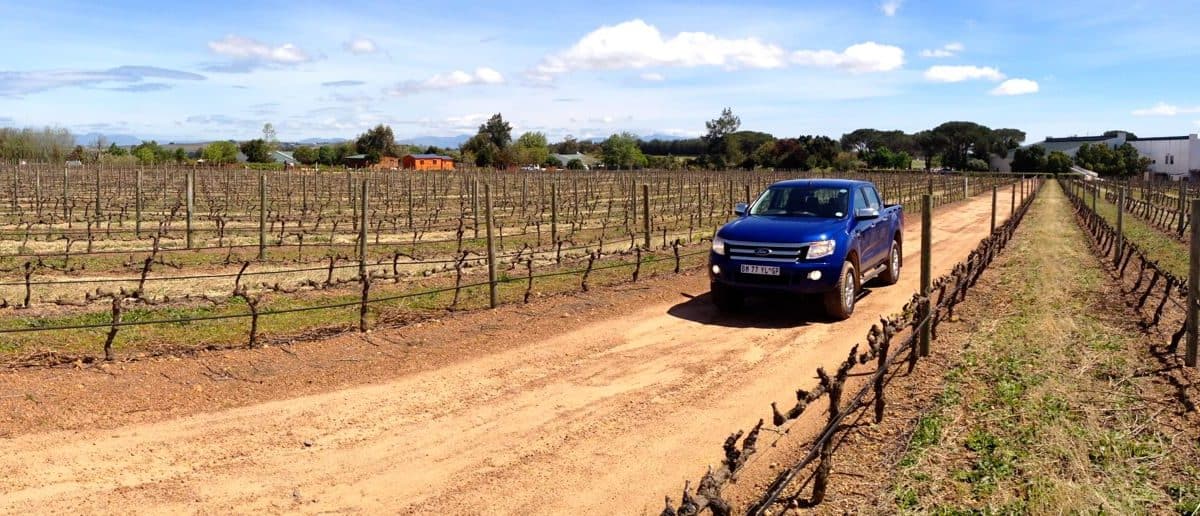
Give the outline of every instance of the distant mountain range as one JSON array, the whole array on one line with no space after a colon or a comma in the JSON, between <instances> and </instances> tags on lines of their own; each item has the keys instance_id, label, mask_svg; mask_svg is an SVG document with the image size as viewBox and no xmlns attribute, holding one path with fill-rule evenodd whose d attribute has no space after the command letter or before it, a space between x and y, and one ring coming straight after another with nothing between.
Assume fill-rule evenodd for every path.
<instances>
[{"instance_id":1,"label":"distant mountain range","mask_svg":"<svg viewBox=\"0 0 1200 516\"><path fill-rule=\"evenodd\" d=\"M463 134L454 136L422 136L400 139L396 143L407 145L412 145L420 147L427 147L432 146L442 148L457 148L470 139L472 135Z\"/></svg>"}]
</instances>

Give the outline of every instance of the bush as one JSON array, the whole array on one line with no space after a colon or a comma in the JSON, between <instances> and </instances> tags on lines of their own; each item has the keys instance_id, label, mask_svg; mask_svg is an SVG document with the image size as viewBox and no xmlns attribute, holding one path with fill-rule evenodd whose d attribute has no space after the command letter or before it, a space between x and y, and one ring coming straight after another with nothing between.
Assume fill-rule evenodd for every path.
<instances>
[{"instance_id":1,"label":"bush","mask_svg":"<svg viewBox=\"0 0 1200 516\"><path fill-rule=\"evenodd\" d=\"M585 165L580 159L576 158L571 160L566 164L566 168L570 170L585 170Z\"/></svg>"},{"instance_id":2,"label":"bush","mask_svg":"<svg viewBox=\"0 0 1200 516\"><path fill-rule=\"evenodd\" d=\"M973 158L967 161L967 170L972 171L989 171L990 167L987 161L977 158Z\"/></svg>"}]
</instances>

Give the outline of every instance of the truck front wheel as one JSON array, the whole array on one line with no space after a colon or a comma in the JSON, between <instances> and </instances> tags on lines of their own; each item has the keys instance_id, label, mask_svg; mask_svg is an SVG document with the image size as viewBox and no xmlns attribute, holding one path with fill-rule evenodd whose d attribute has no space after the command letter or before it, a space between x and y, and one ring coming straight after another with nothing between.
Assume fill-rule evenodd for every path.
<instances>
[{"instance_id":1,"label":"truck front wheel","mask_svg":"<svg viewBox=\"0 0 1200 516\"><path fill-rule=\"evenodd\" d=\"M733 313L738 311L742 308L744 300L743 295L739 292L735 290L716 282L710 283L710 291L712 301L720 313Z\"/></svg>"},{"instance_id":2,"label":"truck front wheel","mask_svg":"<svg viewBox=\"0 0 1200 516\"><path fill-rule=\"evenodd\" d=\"M833 290L824 294L824 303L827 314L836 320L846 320L853 314L857 293L857 274L853 263L847 261L843 265L840 277Z\"/></svg>"},{"instance_id":3,"label":"truck front wheel","mask_svg":"<svg viewBox=\"0 0 1200 516\"><path fill-rule=\"evenodd\" d=\"M894 285L899 281L900 277L901 249L898 241L893 241L889 253L887 265L887 269L879 277L881 284L887 286Z\"/></svg>"}]
</instances>

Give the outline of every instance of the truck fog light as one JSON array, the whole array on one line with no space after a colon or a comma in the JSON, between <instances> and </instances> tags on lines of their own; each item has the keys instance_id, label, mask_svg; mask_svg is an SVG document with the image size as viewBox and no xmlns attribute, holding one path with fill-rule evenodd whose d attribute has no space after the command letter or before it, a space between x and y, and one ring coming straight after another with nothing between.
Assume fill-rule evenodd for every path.
<instances>
[{"instance_id":1,"label":"truck fog light","mask_svg":"<svg viewBox=\"0 0 1200 516\"><path fill-rule=\"evenodd\" d=\"M711 269L713 274L715 275L719 275L721 271L719 265L713 265Z\"/></svg>"},{"instance_id":2,"label":"truck fog light","mask_svg":"<svg viewBox=\"0 0 1200 516\"><path fill-rule=\"evenodd\" d=\"M819 271L813 271L808 274L808 278L813 281L820 280L823 274Z\"/></svg>"}]
</instances>

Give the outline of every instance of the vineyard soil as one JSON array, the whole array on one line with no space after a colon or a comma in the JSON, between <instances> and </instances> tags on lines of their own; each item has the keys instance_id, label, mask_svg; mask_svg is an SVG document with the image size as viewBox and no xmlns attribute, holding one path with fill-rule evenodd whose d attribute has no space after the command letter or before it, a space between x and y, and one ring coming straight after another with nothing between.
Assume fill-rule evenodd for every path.
<instances>
[{"instance_id":1,"label":"vineyard soil","mask_svg":"<svg viewBox=\"0 0 1200 516\"><path fill-rule=\"evenodd\" d=\"M99 367L19 370L0 375L0 439L1 512L127 512L132 509L157 511L268 512L566 513L599 508L657 515L663 493L677 497L684 479L693 479L720 458L720 443L731 432L770 415L769 401L787 402L796 388L813 388L815 367L834 367L880 316L898 311L917 288L919 217L911 217L906 228L905 273L897 286L869 291L850 320L838 323L802 319L796 309L765 307L741 318L719 317L708 303L703 275L669 276L594 293L557 297L488 312L457 315L416 328L387 329L362 337L348 335L287 350L228 351ZM986 236L992 196L987 194L938 209L934 216L933 273L946 273ZM824 415L813 410L771 449L772 436L762 439L763 453L746 467L731 494L739 502L775 475L770 463L788 456L786 448L803 446L804 433L818 427ZM999 201L1003 220L1010 202L1004 188Z\"/></svg>"}]
</instances>

